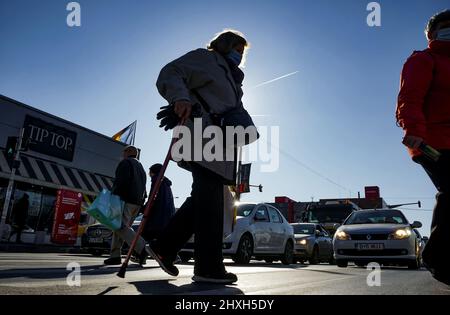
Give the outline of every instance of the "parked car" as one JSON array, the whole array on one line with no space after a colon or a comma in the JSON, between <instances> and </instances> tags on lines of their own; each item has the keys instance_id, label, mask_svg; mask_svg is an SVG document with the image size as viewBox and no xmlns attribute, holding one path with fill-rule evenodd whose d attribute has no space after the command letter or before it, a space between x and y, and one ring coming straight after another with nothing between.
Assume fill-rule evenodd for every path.
<instances>
[{"instance_id":1,"label":"parked car","mask_svg":"<svg viewBox=\"0 0 450 315\"><path fill-rule=\"evenodd\" d=\"M295 223L290 225L294 228L295 237L294 256L294 260L303 263L307 261L311 264L317 264L323 262L328 262L332 264L334 263L333 252L332 239L328 233L320 224L306 223Z\"/></svg>"},{"instance_id":2,"label":"parked car","mask_svg":"<svg viewBox=\"0 0 450 315\"><path fill-rule=\"evenodd\" d=\"M81 247L86 250L90 253L95 256L100 256L110 252L112 237L112 231L107 227L102 224L98 223L88 227L85 232L82 236L81 243ZM142 219L142 215L138 215L133 223L132 228L136 231L140 224ZM128 247L126 242L122 248L122 251L126 252Z\"/></svg>"},{"instance_id":3,"label":"parked car","mask_svg":"<svg viewBox=\"0 0 450 315\"><path fill-rule=\"evenodd\" d=\"M267 204L252 204L247 203L241 204L237 207L237 213L236 224L232 233L223 239L223 253L225 257L231 257L234 262L241 264L248 264L252 258L269 262L280 260L283 264L288 265L293 263L294 243L294 233L292 228L279 210ZM193 239L191 239L179 253L180 258L185 262L193 257Z\"/></svg>"},{"instance_id":4,"label":"parked car","mask_svg":"<svg viewBox=\"0 0 450 315\"><path fill-rule=\"evenodd\" d=\"M422 224L416 221L411 225L400 210L384 209L381 210L361 210L353 213L349 216L341 227L337 230L333 240L334 254L336 262L339 267L347 267L348 262L352 261L359 266L363 266L371 262L377 262L384 265L388 264L405 265L410 269L418 269L421 264L421 254L419 240L413 229L420 228Z\"/></svg>"}]
</instances>

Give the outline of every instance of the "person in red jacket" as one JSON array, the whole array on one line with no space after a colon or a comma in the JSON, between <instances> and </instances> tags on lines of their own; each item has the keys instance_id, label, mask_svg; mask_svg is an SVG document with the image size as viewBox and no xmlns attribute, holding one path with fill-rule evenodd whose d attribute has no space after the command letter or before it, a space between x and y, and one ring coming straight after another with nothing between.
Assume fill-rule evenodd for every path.
<instances>
[{"instance_id":1,"label":"person in red jacket","mask_svg":"<svg viewBox=\"0 0 450 315\"><path fill-rule=\"evenodd\" d=\"M450 285L450 272L448 268L447 256L446 252L450 243L450 9L434 15L427 24L426 35L429 42L428 48L423 51L415 51L404 65L401 77L401 84L396 113L397 121L400 127L404 128L405 134L403 144L407 146L414 161L420 164L425 170L438 190L436 205L433 214L432 227L429 241L424 249L423 256L424 263L436 279ZM434 161L426 156L421 149L421 144L426 144L439 151L441 155L438 161Z\"/></svg>"}]
</instances>

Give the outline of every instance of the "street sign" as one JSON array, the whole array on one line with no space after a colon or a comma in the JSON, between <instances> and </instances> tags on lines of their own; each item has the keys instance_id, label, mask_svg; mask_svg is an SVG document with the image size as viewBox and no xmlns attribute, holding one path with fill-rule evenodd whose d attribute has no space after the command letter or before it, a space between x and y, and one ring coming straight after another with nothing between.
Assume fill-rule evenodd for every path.
<instances>
[{"instance_id":1,"label":"street sign","mask_svg":"<svg viewBox=\"0 0 450 315\"><path fill-rule=\"evenodd\" d=\"M242 193L249 193L250 191L250 178L251 168L251 164L241 164L240 167L240 179L239 192Z\"/></svg>"}]
</instances>

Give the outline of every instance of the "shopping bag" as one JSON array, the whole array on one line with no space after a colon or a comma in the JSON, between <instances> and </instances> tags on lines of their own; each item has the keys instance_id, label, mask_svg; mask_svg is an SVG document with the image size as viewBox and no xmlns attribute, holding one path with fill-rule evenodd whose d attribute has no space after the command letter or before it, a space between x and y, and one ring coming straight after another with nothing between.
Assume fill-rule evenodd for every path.
<instances>
[{"instance_id":1,"label":"shopping bag","mask_svg":"<svg viewBox=\"0 0 450 315\"><path fill-rule=\"evenodd\" d=\"M93 217L102 224L114 231L120 229L122 224L122 219L124 203L119 196L113 194L108 190L104 189L99 194L91 205L87 210L87 213Z\"/></svg>"}]
</instances>

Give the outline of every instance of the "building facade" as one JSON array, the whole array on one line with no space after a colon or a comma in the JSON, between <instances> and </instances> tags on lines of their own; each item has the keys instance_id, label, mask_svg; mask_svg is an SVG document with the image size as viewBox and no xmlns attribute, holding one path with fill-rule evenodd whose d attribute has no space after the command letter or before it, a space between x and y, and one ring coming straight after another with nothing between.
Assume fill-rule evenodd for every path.
<instances>
[{"instance_id":1,"label":"building facade","mask_svg":"<svg viewBox=\"0 0 450 315\"><path fill-rule=\"evenodd\" d=\"M16 175L12 199L7 214L7 223L12 223L14 208L15 203L26 193L29 197L29 208L26 223L28 235L24 240L30 242L50 242L50 235L53 224L56 198L58 191L63 190L81 193L83 201L81 207L83 211L102 189L111 189L113 184L115 168L120 161L122 151L125 145L106 136L9 98L4 96L0 95L0 210L2 212L7 188L13 165L10 159L10 152L6 152L7 144L11 143L12 137L19 137L23 128L23 147L27 147L20 154L20 164L16 170ZM80 225L87 224L88 217L82 210ZM37 232L39 232L40 240L37 240Z\"/></svg>"}]
</instances>

